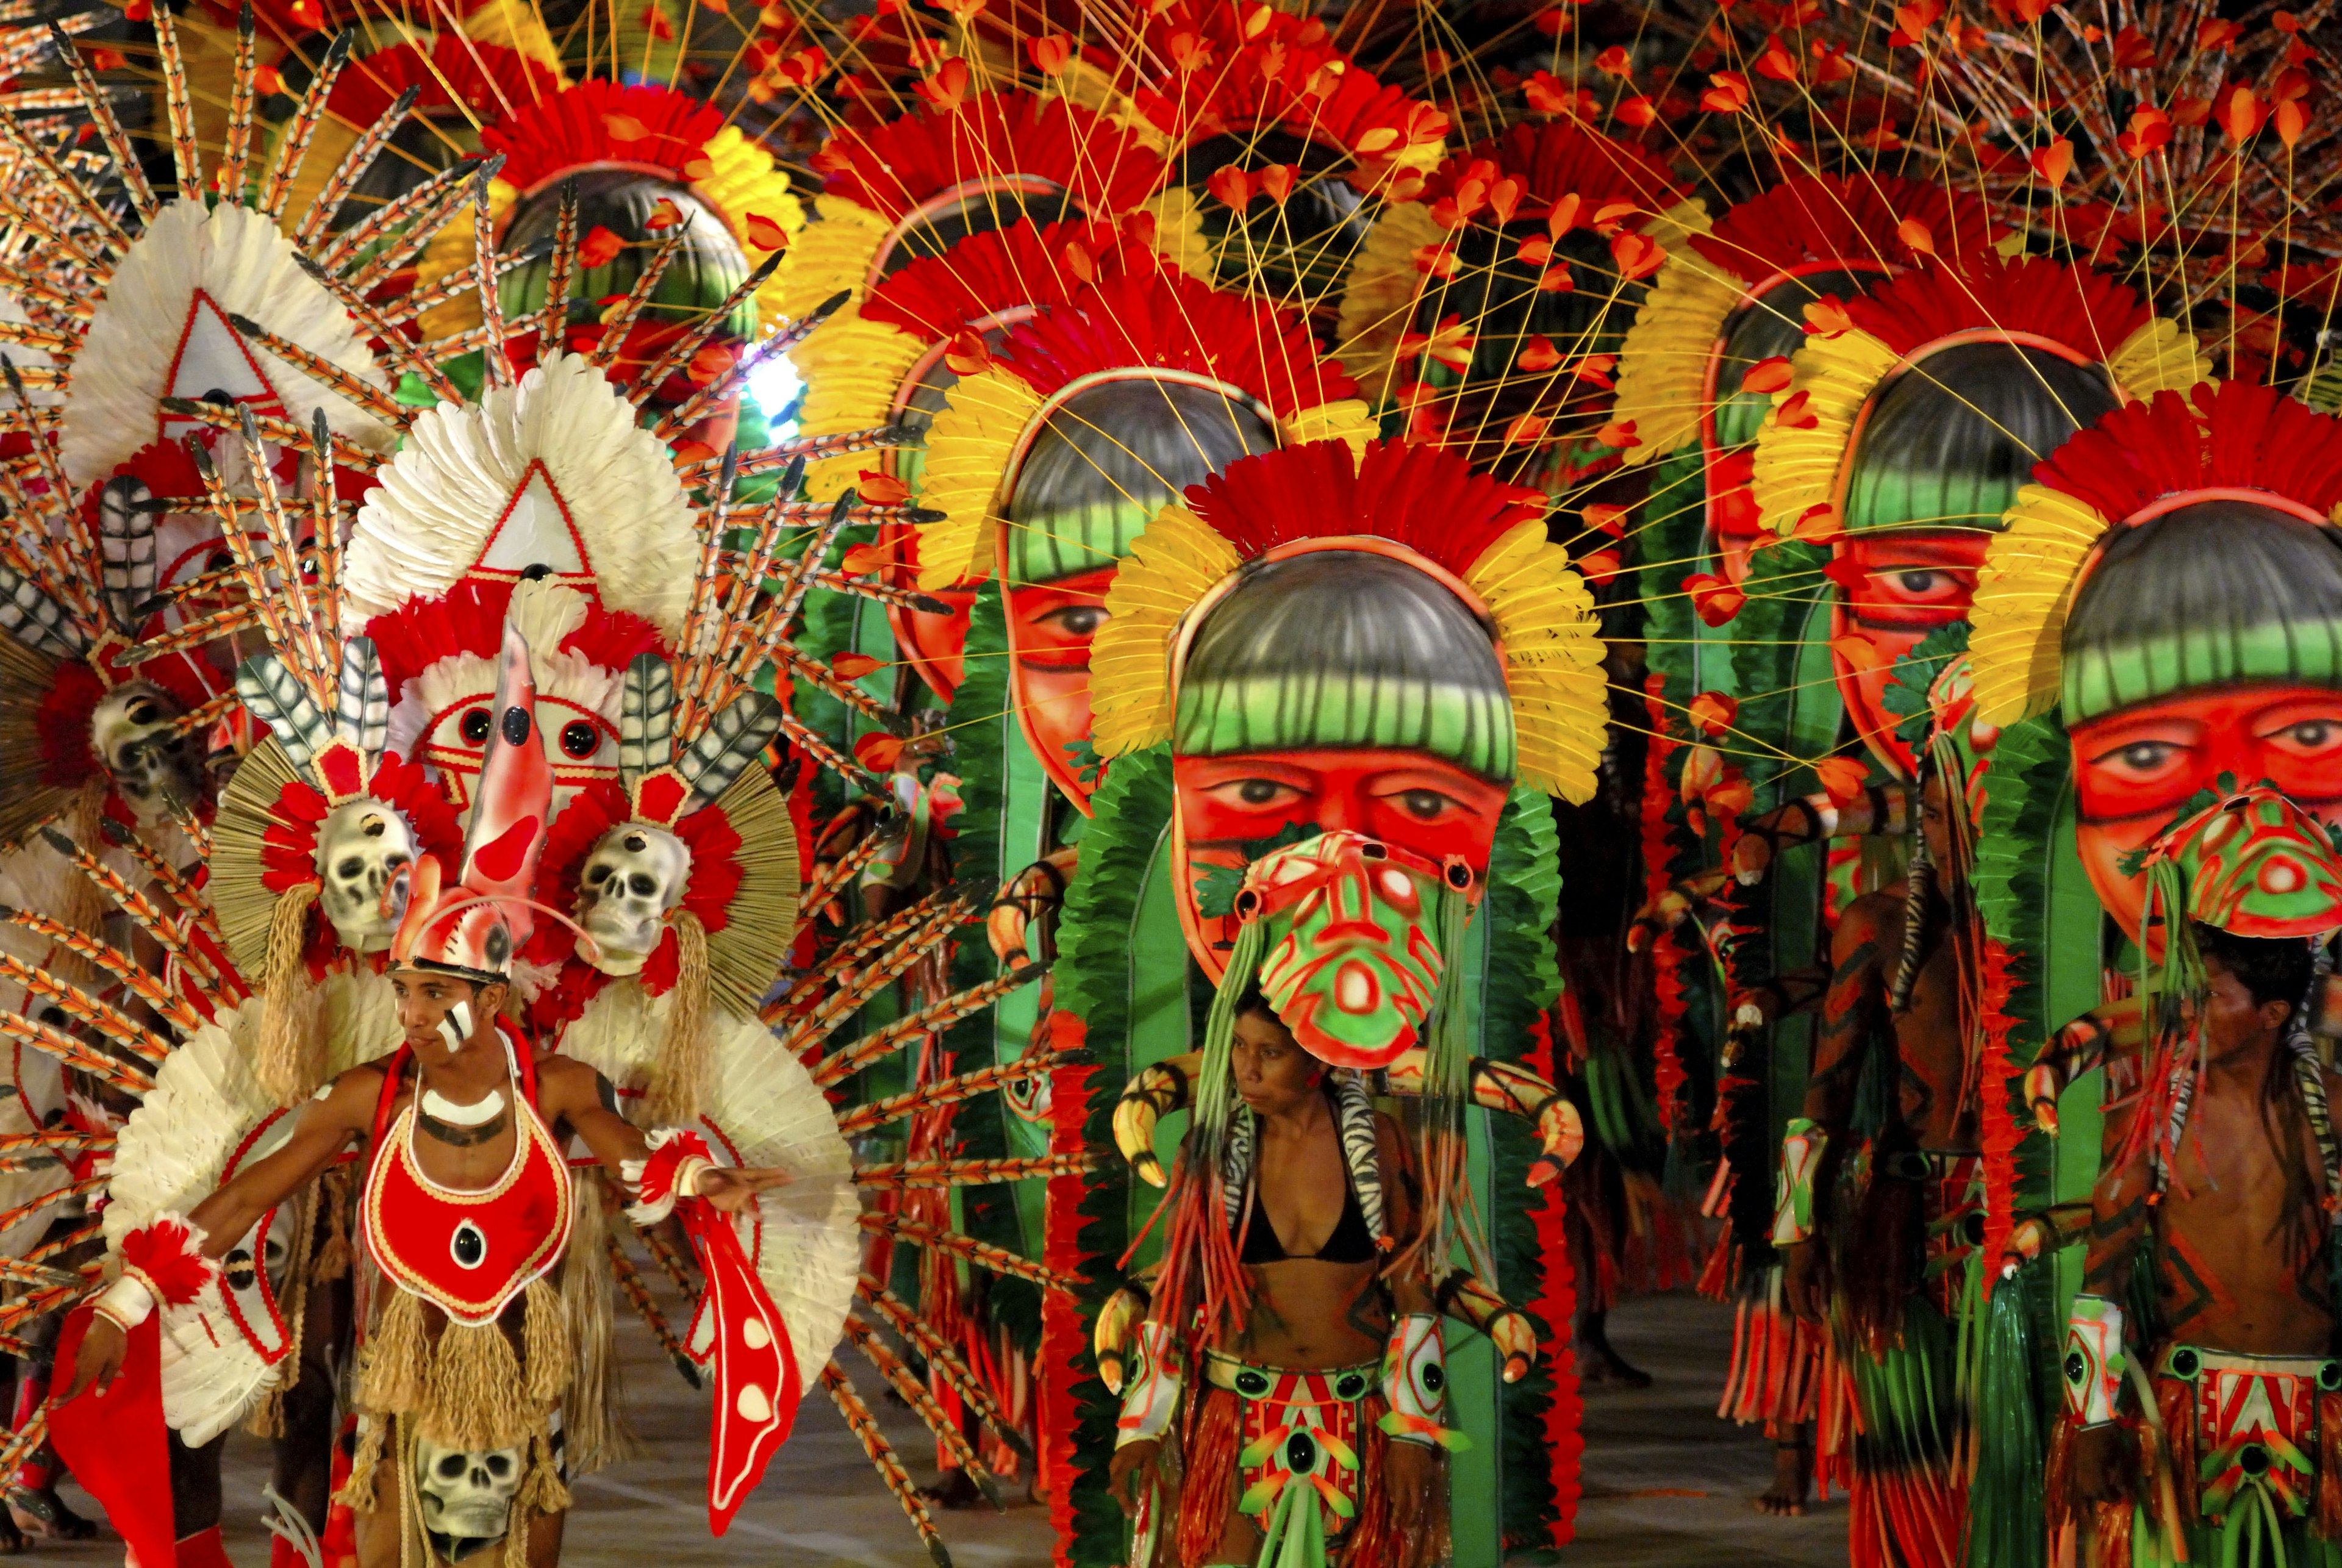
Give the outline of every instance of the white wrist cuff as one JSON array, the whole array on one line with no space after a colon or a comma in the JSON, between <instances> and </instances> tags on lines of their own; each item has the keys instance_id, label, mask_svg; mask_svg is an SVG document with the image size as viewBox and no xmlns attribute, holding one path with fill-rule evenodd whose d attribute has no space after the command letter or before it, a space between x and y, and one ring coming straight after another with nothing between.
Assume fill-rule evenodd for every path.
<instances>
[{"instance_id":1,"label":"white wrist cuff","mask_svg":"<svg viewBox=\"0 0 2342 1568\"><path fill-rule=\"evenodd\" d=\"M132 1274L124 1274L110 1284L94 1300L94 1310L115 1323L125 1332L135 1329L152 1314L156 1304L155 1293L141 1279Z\"/></svg>"}]
</instances>

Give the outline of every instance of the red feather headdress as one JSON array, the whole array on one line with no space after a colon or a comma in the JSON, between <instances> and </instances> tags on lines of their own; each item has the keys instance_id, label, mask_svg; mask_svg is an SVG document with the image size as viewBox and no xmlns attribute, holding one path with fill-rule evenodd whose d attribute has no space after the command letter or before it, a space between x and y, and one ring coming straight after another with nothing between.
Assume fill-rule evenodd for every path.
<instances>
[{"instance_id":1,"label":"red feather headdress","mask_svg":"<svg viewBox=\"0 0 2342 1568\"><path fill-rule=\"evenodd\" d=\"M896 225L927 201L974 181L1020 177L1043 181L1067 193L1086 215L1111 216L1140 203L1160 182L1165 169L1161 156L1099 115L1060 98L1043 99L1020 91L974 95L947 108L924 106L873 128L842 127L813 162L826 177L825 195L844 198Z\"/></svg>"}]
</instances>

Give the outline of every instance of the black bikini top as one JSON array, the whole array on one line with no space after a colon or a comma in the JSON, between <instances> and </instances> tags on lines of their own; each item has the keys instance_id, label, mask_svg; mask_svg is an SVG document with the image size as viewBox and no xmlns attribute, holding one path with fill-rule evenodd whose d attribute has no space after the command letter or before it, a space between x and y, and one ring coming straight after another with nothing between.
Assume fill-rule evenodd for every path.
<instances>
[{"instance_id":1,"label":"black bikini top","mask_svg":"<svg viewBox=\"0 0 2342 1568\"><path fill-rule=\"evenodd\" d=\"M1346 1177L1344 1183L1345 1205L1336 1225L1316 1253L1288 1253L1277 1235L1264 1206L1256 1175L1252 1190L1239 1262L1246 1264L1273 1263L1300 1257L1340 1263L1356 1263L1376 1261L1378 1253L1352 1183Z\"/></svg>"}]
</instances>

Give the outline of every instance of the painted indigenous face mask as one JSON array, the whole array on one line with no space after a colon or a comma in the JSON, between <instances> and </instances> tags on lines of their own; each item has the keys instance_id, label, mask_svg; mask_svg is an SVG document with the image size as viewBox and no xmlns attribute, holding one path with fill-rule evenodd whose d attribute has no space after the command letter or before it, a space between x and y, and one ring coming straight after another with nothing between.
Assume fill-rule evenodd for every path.
<instances>
[{"instance_id":1,"label":"painted indigenous face mask","mask_svg":"<svg viewBox=\"0 0 2342 1568\"><path fill-rule=\"evenodd\" d=\"M1591 598L1544 531L1542 494L1475 474L1459 455L1429 445L1321 442L1237 463L1150 523L1108 602L1116 617L1101 632L1099 749L1107 754L1168 741L1175 785L1174 852L1185 873L1174 886L1192 954L1217 978L1241 924L1204 895L1250 862L1317 833L1363 834L1422 864L1450 868L1466 891L1486 874L1499 819L1516 778L1573 799L1590 792L1604 717Z\"/></svg>"},{"instance_id":2,"label":"painted indigenous face mask","mask_svg":"<svg viewBox=\"0 0 2342 1568\"><path fill-rule=\"evenodd\" d=\"M1636 440L1621 455L1629 466L1672 455L1696 441L1702 459L1707 544L1716 574L1736 587L1747 577L1752 549L1767 535L1753 488L1755 445L1787 359L1807 342L1808 308L1826 299L1851 300L1905 268L1915 255L1904 237L1914 224L1927 235L1932 254L1955 264L1987 248L2001 233L1975 196L1928 182L1867 173L1858 176L1802 175L1782 182L1727 210L1706 232L1690 235L1662 265L1622 352L1614 418L1632 425Z\"/></svg>"},{"instance_id":3,"label":"painted indigenous face mask","mask_svg":"<svg viewBox=\"0 0 2342 1568\"><path fill-rule=\"evenodd\" d=\"M1337 831L1279 851L1251 864L1236 900L1236 918L1267 924L1256 982L1272 1008L1305 1049L1335 1067L1383 1068L1415 1044L1430 1014L1446 961L1439 927L1441 891L1446 886L1461 896L1471 878L1459 861L1442 866L1357 834Z\"/></svg>"},{"instance_id":4,"label":"painted indigenous face mask","mask_svg":"<svg viewBox=\"0 0 2342 1568\"><path fill-rule=\"evenodd\" d=\"M1967 619L1978 572L2003 513L2038 462L2120 402L2123 389L2144 391L2197 374L2192 348L2131 291L2085 270L2037 260L2011 264L1980 254L1956 269L1938 264L1896 277L1837 307L1847 327L1812 332L1756 448L1754 487L1765 521L1777 531L1831 539L1832 650L1837 686L1854 727L1880 763L1907 778L1915 767L1884 697L1895 664L1935 629Z\"/></svg>"},{"instance_id":5,"label":"painted indigenous face mask","mask_svg":"<svg viewBox=\"0 0 2342 1568\"><path fill-rule=\"evenodd\" d=\"M2209 383L2121 410L2059 452L2010 513L2012 553L2006 564L1996 549L1972 641L1981 705L1992 715L2059 706L2071 741L2081 859L2102 902L2136 940L2146 904L2141 856L2202 794L2267 784L2317 819L2342 822L2342 538L2327 520L2342 499L2342 424L2265 387ZM2066 606L2063 617L2044 617L2042 606Z\"/></svg>"}]
</instances>

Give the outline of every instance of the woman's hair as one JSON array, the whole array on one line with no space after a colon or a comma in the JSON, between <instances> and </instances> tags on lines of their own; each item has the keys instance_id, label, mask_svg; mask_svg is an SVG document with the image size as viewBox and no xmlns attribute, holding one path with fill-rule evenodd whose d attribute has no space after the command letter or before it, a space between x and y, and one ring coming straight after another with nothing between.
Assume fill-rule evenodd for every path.
<instances>
[{"instance_id":1,"label":"woman's hair","mask_svg":"<svg viewBox=\"0 0 2342 1568\"><path fill-rule=\"evenodd\" d=\"M2310 944L2301 938L2252 938L2237 936L2215 927L2197 923L2193 931L2200 954L2207 960L2216 960L2245 987L2256 1006L2277 1001L2294 1008L2305 999L2315 971Z\"/></svg>"},{"instance_id":2,"label":"woman's hair","mask_svg":"<svg viewBox=\"0 0 2342 1568\"><path fill-rule=\"evenodd\" d=\"M1212 388L1184 382L1135 379L1106 382L1075 393L1051 413L1024 458L1003 508L1008 523L1009 584L1051 583L1111 564L1123 556L1157 512L1186 489L1242 457L1275 450L1279 442L1273 423L1252 407Z\"/></svg>"},{"instance_id":3,"label":"woman's hair","mask_svg":"<svg viewBox=\"0 0 2342 1568\"><path fill-rule=\"evenodd\" d=\"M1402 561L1362 551L1324 550L1250 566L1199 626L1180 672L1173 744L1175 754L1204 756L1299 747L1373 746L1430 752L1493 781L1508 781L1516 771L1516 747L1511 703L1491 630L1464 600L1428 574Z\"/></svg>"},{"instance_id":4,"label":"woman's hair","mask_svg":"<svg viewBox=\"0 0 2342 1568\"><path fill-rule=\"evenodd\" d=\"M2119 406L2111 382L2102 367L2077 363L2045 349L1995 341L1955 345L1926 355L1877 392L1847 460L1852 465L1842 511L1848 531L1912 528L1999 530L2003 513L2039 463L2077 432Z\"/></svg>"},{"instance_id":5,"label":"woman's hair","mask_svg":"<svg viewBox=\"0 0 2342 1568\"><path fill-rule=\"evenodd\" d=\"M2065 719L2070 724L2178 691L2256 679L2294 679L2342 686L2342 534L2248 501L2215 500L2184 505L2135 525L2115 527L2077 594L2063 631Z\"/></svg>"}]
</instances>

